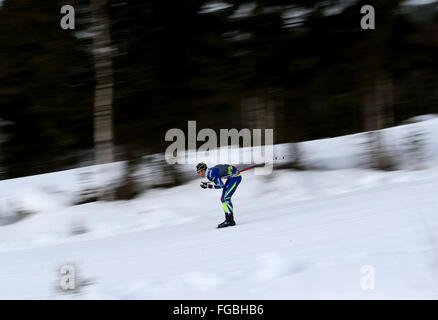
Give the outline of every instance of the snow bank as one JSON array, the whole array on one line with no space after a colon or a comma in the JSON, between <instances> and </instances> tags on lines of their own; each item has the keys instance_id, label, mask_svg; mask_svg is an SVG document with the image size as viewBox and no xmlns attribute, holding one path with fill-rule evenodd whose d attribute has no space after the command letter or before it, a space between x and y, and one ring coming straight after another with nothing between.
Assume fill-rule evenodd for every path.
<instances>
[{"instance_id":1,"label":"snow bank","mask_svg":"<svg viewBox=\"0 0 438 320\"><path fill-rule=\"evenodd\" d=\"M438 125L438 118L385 130L384 134L398 152L403 152L405 136L420 129L426 137L425 150L428 166L422 170L376 171L355 167L360 162L362 134L301 143L300 147L309 166L332 169L325 171L311 171L274 170L272 175L256 175L251 171L243 173L243 181L233 197L237 227L218 230L214 227L224 219L220 199L220 191L200 189L198 178L178 187L163 189L151 189L131 201L99 202L72 205L74 199L84 188L104 186L122 177L124 163L109 164L106 168L89 167L0 182L1 211L4 217L0 226L0 299L297 299L434 299L438 298L436 270L438 263L438 201L434 193L438 186ZM59 267L73 263L84 281L83 289L74 295L59 291ZM363 266L371 266L375 271L375 290L364 290L361 286ZM21 219L13 222L8 215L12 207L29 213ZM288 152L290 145L277 145L276 153ZM152 176L146 167L143 174Z\"/></svg>"}]
</instances>

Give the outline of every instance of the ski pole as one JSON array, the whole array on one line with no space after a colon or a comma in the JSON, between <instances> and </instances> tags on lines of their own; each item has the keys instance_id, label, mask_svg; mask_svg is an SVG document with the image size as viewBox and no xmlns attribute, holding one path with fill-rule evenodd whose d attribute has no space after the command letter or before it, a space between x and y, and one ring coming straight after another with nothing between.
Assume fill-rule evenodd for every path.
<instances>
[{"instance_id":1,"label":"ski pole","mask_svg":"<svg viewBox=\"0 0 438 320\"><path fill-rule=\"evenodd\" d=\"M262 163L264 164L260 164L256 165L240 170L237 172L231 175L230 178L236 176L236 175L248 170L258 167L264 166L266 164Z\"/></svg>"}]
</instances>

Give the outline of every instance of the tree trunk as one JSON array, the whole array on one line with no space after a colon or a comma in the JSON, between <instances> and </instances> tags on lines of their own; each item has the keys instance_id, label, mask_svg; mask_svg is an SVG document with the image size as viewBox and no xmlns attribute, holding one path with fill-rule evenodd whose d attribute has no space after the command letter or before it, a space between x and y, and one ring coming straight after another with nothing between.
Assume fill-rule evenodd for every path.
<instances>
[{"instance_id":1,"label":"tree trunk","mask_svg":"<svg viewBox=\"0 0 438 320\"><path fill-rule=\"evenodd\" d=\"M368 85L364 98L364 127L365 131L375 131L370 136L371 141L370 142L371 148L376 150L371 150L374 159L371 159L372 167L374 167L385 170L393 168L395 165L392 160L391 156L385 145L381 130L382 129L389 124L393 123L393 85L391 77L387 76L381 72L372 73L373 77L367 78L372 85Z\"/></svg>"},{"instance_id":2,"label":"tree trunk","mask_svg":"<svg viewBox=\"0 0 438 320\"><path fill-rule=\"evenodd\" d=\"M91 0L90 4L93 18L93 48L96 83L94 105L94 134L95 156L95 164L102 164L109 163L114 161L113 148L112 99L113 101L113 71L111 57L111 44L107 6L107 0ZM105 193L104 200L110 200L113 198L112 191Z\"/></svg>"}]
</instances>

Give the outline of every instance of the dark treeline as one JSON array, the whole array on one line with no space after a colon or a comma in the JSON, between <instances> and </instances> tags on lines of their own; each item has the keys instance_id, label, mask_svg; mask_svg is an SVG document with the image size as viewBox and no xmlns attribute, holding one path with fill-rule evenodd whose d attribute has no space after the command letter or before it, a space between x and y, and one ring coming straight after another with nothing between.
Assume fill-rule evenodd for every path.
<instances>
[{"instance_id":1,"label":"dark treeline","mask_svg":"<svg viewBox=\"0 0 438 320\"><path fill-rule=\"evenodd\" d=\"M113 108L114 140L116 159L124 159L157 152L163 152L168 144L164 138L166 131L172 128L186 129L188 120L196 120L199 128L274 128L276 143L293 142L379 129L399 124L411 116L438 112L438 5L407 6L401 0L365 1L334 0L258 1L236 1L216 2L198 0L176 1L156 1L107 0L114 85ZM0 119L8 121L9 125L1 127L8 140L1 145L1 168L3 177L15 177L67 168L93 161L93 109L95 78L90 31L91 19L89 1L4 0L0 9ZM76 10L76 30L62 30L59 24L61 18L60 9L63 4L73 4ZM376 13L376 30L362 30L360 7L372 4Z\"/></svg>"}]
</instances>

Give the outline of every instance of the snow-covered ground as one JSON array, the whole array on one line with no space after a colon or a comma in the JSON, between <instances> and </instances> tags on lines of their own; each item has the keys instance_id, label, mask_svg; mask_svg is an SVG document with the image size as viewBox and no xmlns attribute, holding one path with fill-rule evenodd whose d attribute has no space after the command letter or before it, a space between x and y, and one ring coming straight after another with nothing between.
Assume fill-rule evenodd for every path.
<instances>
[{"instance_id":1,"label":"snow-covered ground","mask_svg":"<svg viewBox=\"0 0 438 320\"><path fill-rule=\"evenodd\" d=\"M260 176L247 171L233 198L237 226L224 229L214 228L224 220L219 191L201 189L196 179L184 185L167 189L152 189L131 201L98 202L72 206L72 200L84 185L83 172L92 172L87 177L90 184L101 185L109 182L100 180L95 167L83 168L17 179L0 181L0 212L4 213L0 221L0 299L315 299L438 299L438 293L438 166L438 119L429 119L421 122L386 130L397 150L403 150L401 139L414 129L424 131L426 140L425 153L426 164L422 170L403 170L388 172L351 168L361 153L355 143L360 135L313 141L301 144L307 160L334 165L333 170L303 171L275 170L271 176ZM65 264L75 267L77 292L71 293L60 289L61 269ZM6 215L10 206L24 210L28 215L17 221ZM121 162L108 165L111 172L118 173ZM373 277L375 288L363 289L365 283ZM277 152L285 147L277 146Z\"/></svg>"}]
</instances>

